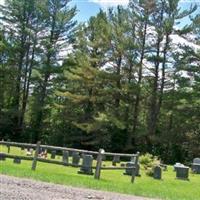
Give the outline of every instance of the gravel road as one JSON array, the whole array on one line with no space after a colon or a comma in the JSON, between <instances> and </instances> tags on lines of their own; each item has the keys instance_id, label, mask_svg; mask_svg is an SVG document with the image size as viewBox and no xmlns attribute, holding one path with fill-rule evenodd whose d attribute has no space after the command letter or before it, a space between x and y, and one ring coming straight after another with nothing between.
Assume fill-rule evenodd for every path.
<instances>
[{"instance_id":1,"label":"gravel road","mask_svg":"<svg viewBox=\"0 0 200 200\"><path fill-rule=\"evenodd\" d=\"M124 195L115 193L99 191L88 189L77 188L69 186L65 186L37 181L32 180L28 179L11 177L10 176L0 175L0 200L151 200L146 198Z\"/></svg>"}]
</instances>

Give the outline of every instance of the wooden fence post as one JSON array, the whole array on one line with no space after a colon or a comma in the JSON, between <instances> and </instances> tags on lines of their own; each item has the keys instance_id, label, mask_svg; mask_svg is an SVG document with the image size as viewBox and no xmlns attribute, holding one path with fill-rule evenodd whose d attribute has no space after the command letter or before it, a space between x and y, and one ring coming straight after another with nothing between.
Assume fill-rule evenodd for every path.
<instances>
[{"instance_id":1,"label":"wooden fence post","mask_svg":"<svg viewBox=\"0 0 200 200\"><path fill-rule=\"evenodd\" d=\"M34 156L32 164L32 170L35 170L37 165L37 160L40 148L40 146L41 142L39 142L41 141L37 142L37 144Z\"/></svg>"},{"instance_id":2,"label":"wooden fence post","mask_svg":"<svg viewBox=\"0 0 200 200\"><path fill-rule=\"evenodd\" d=\"M95 174L94 178L96 179L100 179L101 168L102 162L102 156L103 158L102 154L105 152L104 149L100 149L97 157L97 162L96 167Z\"/></svg>"},{"instance_id":3,"label":"wooden fence post","mask_svg":"<svg viewBox=\"0 0 200 200\"><path fill-rule=\"evenodd\" d=\"M134 183L135 177L135 172L136 168L137 167L133 166L132 170L131 183Z\"/></svg>"},{"instance_id":4,"label":"wooden fence post","mask_svg":"<svg viewBox=\"0 0 200 200\"><path fill-rule=\"evenodd\" d=\"M135 161L136 166L139 162L139 158L140 152L137 152L137 155Z\"/></svg>"},{"instance_id":5,"label":"wooden fence post","mask_svg":"<svg viewBox=\"0 0 200 200\"><path fill-rule=\"evenodd\" d=\"M7 150L9 151L6 152L10 153L10 145L9 144L5 145L7 146ZM10 142L10 139L8 139L7 142Z\"/></svg>"},{"instance_id":6,"label":"wooden fence post","mask_svg":"<svg viewBox=\"0 0 200 200\"><path fill-rule=\"evenodd\" d=\"M139 162L139 157L140 153L138 151L137 154L135 161L135 165L133 166L131 179L131 183L134 183L135 177L136 173L135 175L136 171L136 169Z\"/></svg>"},{"instance_id":7,"label":"wooden fence post","mask_svg":"<svg viewBox=\"0 0 200 200\"><path fill-rule=\"evenodd\" d=\"M7 149L8 151L6 152L10 153L10 145L7 145Z\"/></svg>"}]
</instances>

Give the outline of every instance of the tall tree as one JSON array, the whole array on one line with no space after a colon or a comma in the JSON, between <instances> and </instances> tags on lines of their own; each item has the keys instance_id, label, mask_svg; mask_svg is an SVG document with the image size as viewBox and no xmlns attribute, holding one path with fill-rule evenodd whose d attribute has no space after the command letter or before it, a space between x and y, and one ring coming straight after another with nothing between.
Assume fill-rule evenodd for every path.
<instances>
[{"instance_id":1,"label":"tall tree","mask_svg":"<svg viewBox=\"0 0 200 200\"><path fill-rule=\"evenodd\" d=\"M34 141L37 141L41 136L43 121L45 118L45 112L47 112L46 106L49 102L49 96L51 93L52 83L59 69L59 60L60 62L59 54L63 50L69 46L72 41L74 27L76 23L73 19L76 13L76 7L71 8L69 4L70 0L45 0L41 5L42 19L43 29L40 34L40 43L42 52L41 57L40 65L37 70L39 74L39 79L35 86L34 91L35 98L34 99L32 115L31 123L35 133L34 136Z\"/></svg>"}]
</instances>

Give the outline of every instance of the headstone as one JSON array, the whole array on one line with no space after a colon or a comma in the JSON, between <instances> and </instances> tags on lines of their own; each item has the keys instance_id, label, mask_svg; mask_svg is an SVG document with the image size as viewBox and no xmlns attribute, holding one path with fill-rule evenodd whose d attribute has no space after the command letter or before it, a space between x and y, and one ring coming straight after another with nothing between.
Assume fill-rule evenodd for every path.
<instances>
[{"instance_id":1,"label":"headstone","mask_svg":"<svg viewBox=\"0 0 200 200\"><path fill-rule=\"evenodd\" d=\"M132 167L134 166L135 168L135 176L140 176L140 165L138 164L133 163L135 162L128 162L127 164L126 162L126 167ZM130 168L129 169L125 169L125 173L123 174L127 175L130 175L131 177L132 173L132 169Z\"/></svg>"},{"instance_id":2,"label":"headstone","mask_svg":"<svg viewBox=\"0 0 200 200\"><path fill-rule=\"evenodd\" d=\"M198 174L200 174L200 158L196 158L193 160L192 167L192 172Z\"/></svg>"},{"instance_id":3,"label":"headstone","mask_svg":"<svg viewBox=\"0 0 200 200\"><path fill-rule=\"evenodd\" d=\"M115 166L116 166L116 163L120 163L120 156L116 155L113 157L112 165Z\"/></svg>"},{"instance_id":4,"label":"headstone","mask_svg":"<svg viewBox=\"0 0 200 200\"><path fill-rule=\"evenodd\" d=\"M136 157L134 156L132 156L130 162L131 162L135 163L136 159Z\"/></svg>"},{"instance_id":5,"label":"headstone","mask_svg":"<svg viewBox=\"0 0 200 200\"><path fill-rule=\"evenodd\" d=\"M80 173L84 174L93 175L92 167L93 161L93 156L91 155L84 155L81 168L79 172Z\"/></svg>"},{"instance_id":6,"label":"headstone","mask_svg":"<svg viewBox=\"0 0 200 200\"><path fill-rule=\"evenodd\" d=\"M128 162L127 164L126 162L126 167L131 167L131 168L125 169L125 173L123 174L128 175L132 175L132 171L132 167L135 167L135 164L132 162Z\"/></svg>"},{"instance_id":7,"label":"headstone","mask_svg":"<svg viewBox=\"0 0 200 200\"><path fill-rule=\"evenodd\" d=\"M0 153L0 160L5 161L6 159L6 154L4 153Z\"/></svg>"},{"instance_id":8,"label":"headstone","mask_svg":"<svg viewBox=\"0 0 200 200\"><path fill-rule=\"evenodd\" d=\"M185 166L179 166L177 167L176 168L176 178L178 179L189 180L189 167Z\"/></svg>"},{"instance_id":9,"label":"headstone","mask_svg":"<svg viewBox=\"0 0 200 200\"><path fill-rule=\"evenodd\" d=\"M52 150L54 151L51 151L51 159L55 159L56 155L56 150Z\"/></svg>"},{"instance_id":10,"label":"headstone","mask_svg":"<svg viewBox=\"0 0 200 200\"><path fill-rule=\"evenodd\" d=\"M72 165L76 166L77 165L79 164L80 160L80 156L78 152L73 152L72 157Z\"/></svg>"},{"instance_id":11,"label":"headstone","mask_svg":"<svg viewBox=\"0 0 200 200\"><path fill-rule=\"evenodd\" d=\"M63 155L62 160L65 166L66 164L67 166L69 157L69 152L67 151L63 151Z\"/></svg>"},{"instance_id":12,"label":"headstone","mask_svg":"<svg viewBox=\"0 0 200 200\"><path fill-rule=\"evenodd\" d=\"M14 158L13 163L17 164L21 164L21 159L19 157L15 157L17 158Z\"/></svg>"},{"instance_id":13,"label":"headstone","mask_svg":"<svg viewBox=\"0 0 200 200\"><path fill-rule=\"evenodd\" d=\"M162 168L160 166L156 166L155 168L154 166L154 171L153 175L154 179L158 179L158 180L162 179Z\"/></svg>"},{"instance_id":14,"label":"headstone","mask_svg":"<svg viewBox=\"0 0 200 200\"><path fill-rule=\"evenodd\" d=\"M174 167L174 171L176 171L176 168L179 167L184 167L184 165L180 163L175 163Z\"/></svg>"},{"instance_id":15,"label":"headstone","mask_svg":"<svg viewBox=\"0 0 200 200\"><path fill-rule=\"evenodd\" d=\"M200 158L195 158L193 161L193 163L198 164L200 164Z\"/></svg>"},{"instance_id":16,"label":"headstone","mask_svg":"<svg viewBox=\"0 0 200 200\"><path fill-rule=\"evenodd\" d=\"M102 161L106 161L106 155L104 154L102 154Z\"/></svg>"},{"instance_id":17,"label":"headstone","mask_svg":"<svg viewBox=\"0 0 200 200\"><path fill-rule=\"evenodd\" d=\"M81 153L80 157L83 158L85 155L85 153Z\"/></svg>"}]
</instances>

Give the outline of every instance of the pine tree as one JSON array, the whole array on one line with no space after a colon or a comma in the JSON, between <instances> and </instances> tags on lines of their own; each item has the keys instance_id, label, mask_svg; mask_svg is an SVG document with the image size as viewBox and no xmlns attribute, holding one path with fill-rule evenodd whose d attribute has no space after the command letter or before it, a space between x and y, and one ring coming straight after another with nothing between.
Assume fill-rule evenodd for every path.
<instances>
[{"instance_id":1,"label":"pine tree","mask_svg":"<svg viewBox=\"0 0 200 200\"><path fill-rule=\"evenodd\" d=\"M47 108L50 102L50 97L52 93L53 82L59 71L60 61L59 55L63 49L68 48L73 38L73 33L74 27L76 23L73 19L76 13L76 7L71 8L69 5L69 0L45 0L40 4L40 8L42 13L41 18L42 21L40 22L43 26L43 29L40 33L41 36L39 41L40 45L40 48L42 52L40 58L40 65L37 69L37 73L38 79L35 83L34 92L34 98L32 108L32 112L31 125L34 132L34 141L42 138L42 130L44 123L45 117L51 113Z\"/></svg>"}]
</instances>

